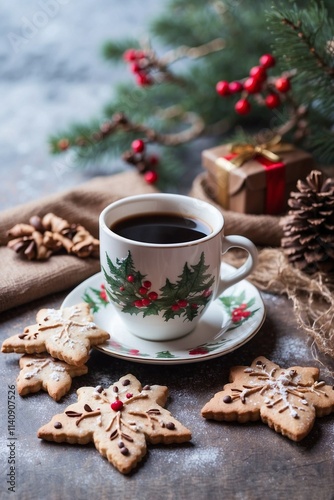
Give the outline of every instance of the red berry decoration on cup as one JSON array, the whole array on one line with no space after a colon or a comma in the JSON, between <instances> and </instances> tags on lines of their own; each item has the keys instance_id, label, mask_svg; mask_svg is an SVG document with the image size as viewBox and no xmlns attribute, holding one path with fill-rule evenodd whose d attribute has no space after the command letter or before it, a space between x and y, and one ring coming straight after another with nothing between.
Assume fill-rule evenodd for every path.
<instances>
[{"instance_id":1,"label":"red berry decoration on cup","mask_svg":"<svg viewBox=\"0 0 334 500\"><path fill-rule=\"evenodd\" d=\"M143 300L139 299L138 299L134 301L133 304L135 307L140 308L144 306L143 304Z\"/></svg>"},{"instance_id":2,"label":"red berry decoration on cup","mask_svg":"<svg viewBox=\"0 0 334 500\"><path fill-rule=\"evenodd\" d=\"M148 296L151 301L154 301L158 299L158 295L157 292L153 291L149 293Z\"/></svg>"},{"instance_id":3,"label":"red berry decoration on cup","mask_svg":"<svg viewBox=\"0 0 334 500\"><path fill-rule=\"evenodd\" d=\"M179 300L177 304L182 308L186 307L188 305L188 301L184 299L180 299L182 300Z\"/></svg>"}]
</instances>

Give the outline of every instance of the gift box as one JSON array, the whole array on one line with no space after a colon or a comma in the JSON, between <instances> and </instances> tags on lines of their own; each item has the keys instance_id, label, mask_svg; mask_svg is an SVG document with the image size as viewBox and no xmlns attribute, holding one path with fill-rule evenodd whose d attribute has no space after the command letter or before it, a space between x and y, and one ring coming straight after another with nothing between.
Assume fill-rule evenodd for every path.
<instances>
[{"instance_id":1,"label":"gift box","mask_svg":"<svg viewBox=\"0 0 334 500\"><path fill-rule=\"evenodd\" d=\"M202 165L208 171L207 186L211 196L222 208L241 213L277 215L286 212L290 192L295 190L297 181L306 177L315 166L312 156L308 153L291 145L282 143L276 139L270 143L256 146L247 144L224 145L202 151Z\"/></svg>"}]
</instances>

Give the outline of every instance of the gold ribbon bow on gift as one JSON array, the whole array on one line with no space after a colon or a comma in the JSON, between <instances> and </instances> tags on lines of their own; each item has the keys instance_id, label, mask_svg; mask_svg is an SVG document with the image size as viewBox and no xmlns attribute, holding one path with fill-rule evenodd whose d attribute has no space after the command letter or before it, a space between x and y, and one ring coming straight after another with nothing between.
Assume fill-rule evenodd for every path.
<instances>
[{"instance_id":1,"label":"gold ribbon bow on gift","mask_svg":"<svg viewBox=\"0 0 334 500\"><path fill-rule=\"evenodd\" d=\"M228 160L224 157L220 157L216 159L215 163L219 168L217 175L218 192L217 197L217 201L223 208L228 209L229 207L229 176L231 171L242 166L243 164L257 156L261 156L275 163L281 160L277 153L282 152L290 151L294 148L292 145L281 142L281 136L275 135L272 139L265 143L255 145L244 143L235 143L230 146L230 152L237 155L233 158Z\"/></svg>"},{"instance_id":2,"label":"gold ribbon bow on gift","mask_svg":"<svg viewBox=\"0 0 334 500\"><path fill-rule=\"evenodd\" d=\"M265 143L255 145L251 144L243 143L238 143L231 145L230 152L238 155L229 161L237 167L240 167L249 160L259 155L273 162L277 162L281 160L277 153L289 151L293 149L292 145L281 142L281 136L277 135L272 138L272 139Z\"/></svg>"}]
</instances>

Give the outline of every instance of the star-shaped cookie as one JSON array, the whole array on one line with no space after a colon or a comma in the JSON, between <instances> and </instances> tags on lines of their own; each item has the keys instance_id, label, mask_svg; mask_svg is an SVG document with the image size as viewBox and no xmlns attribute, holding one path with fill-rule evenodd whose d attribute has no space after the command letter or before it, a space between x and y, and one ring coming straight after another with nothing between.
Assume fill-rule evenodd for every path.
<instances>
[{"instance_id":1,"label":"star-shaped cookie","mask_svg":"<svg viewBox=\"0 0 334 500\"><path fill-rule=\"evenodd\" d=\"M255 359L250 367L242 366L232 367L230 375L230 383L225 385L223 391L217 393L202 409L202 416L206 418L221 421L237 421L241 423L252 421L261 420L276 431L295 441L301 440L311 431L316 417L325 416L334 411L334 388L319 380L319 369L311 367L302 367L296 366L286 369L282 369L276 364L261 356Z\"/></svg>"},{"instance_id":2,"label":"star-shaped cookie","mask_svg":"<svg viewBox=\"0 0 334 500\"><path fill-rule=\"evenodd\" d=\"M70 365L62 361L55 359L46 353L44 354L25 355L20 358L19 364L21 369L17 380L18 393L22 396L44 390L56 401L57 401L69 391L72 383L72 377L84 375L88 372L88 367L85 365L78 366Z\"/></svg>"},{"instance_id":3,"label":"star-shaped cookie","mask_svg":"<svg viewBox=\"0 0 334 500\"><path fill-rule=\"evenodd\" d=\"M49 441L85 444L93 441L98 451L122 473L129 473L146 454L146 441L155 444L182 443L191 440L191 432L172 416L170 412L163 407L167 401L168 387L156 385L142 387L141 383L133 375L129 374L120 378L118 382L105 389L100 386L96 387L83 387L78 390L78 402L69 406L63 413L54 416L51 421L38 430L38 437Z\"/></svg>"},{"instance_id":4,"label":"star-shaped cookie","mask_svg":"<svg viewBox=\"0 0 334 500\"><path fill-rule=\"evenodd\" d=\"M61 309L41 309L37 314L36 318L37 324L26 327L23 333L12 336L5 340L2 345L2 352L9 353L9 352L24 353L40 353L46 351L54 357L64 361L69 364L79 366L85 363L88 359L91 346L98 345L104 342L110 337L108 333L97 326L93 321L89 305L85 303L81 303L73 306Z\"/></svg>"}]
</instances>

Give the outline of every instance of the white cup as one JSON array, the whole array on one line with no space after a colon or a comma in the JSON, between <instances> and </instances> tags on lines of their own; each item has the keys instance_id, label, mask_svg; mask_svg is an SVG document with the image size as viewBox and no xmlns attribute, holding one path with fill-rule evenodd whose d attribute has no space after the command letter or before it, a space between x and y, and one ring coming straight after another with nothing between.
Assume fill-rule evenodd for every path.
<instances>
[{"instance_id":1,"label":"white cup","mask_svg":"<svg viewBox=\"0 0 334 500\"><path fill-rule=\"evenodd\" d=\"M236 235L224 236L224 218L218 209L206 202L183 195L158 193L127 197L111 204L104 209L100 216L100 257L102 271L109 300L114 306L129 332L146 340L159 341L166 341L182 337L193 330L211 301L217 298L224 290L248 276L257 264L257 250L253 243L245 237ZM174 243L154 243L134 240L117 233L118 229L113 227L122 219L130 219L144 214L148 215L171 214L194 219L203 223L206 228L205 234L199 239ZM241 267L226 276L221 274L221 255L233 247L242 248L248 252L247 260ZM139 239L144 240L148 233L144 231Z\"/></svg>"}]
</instances>

